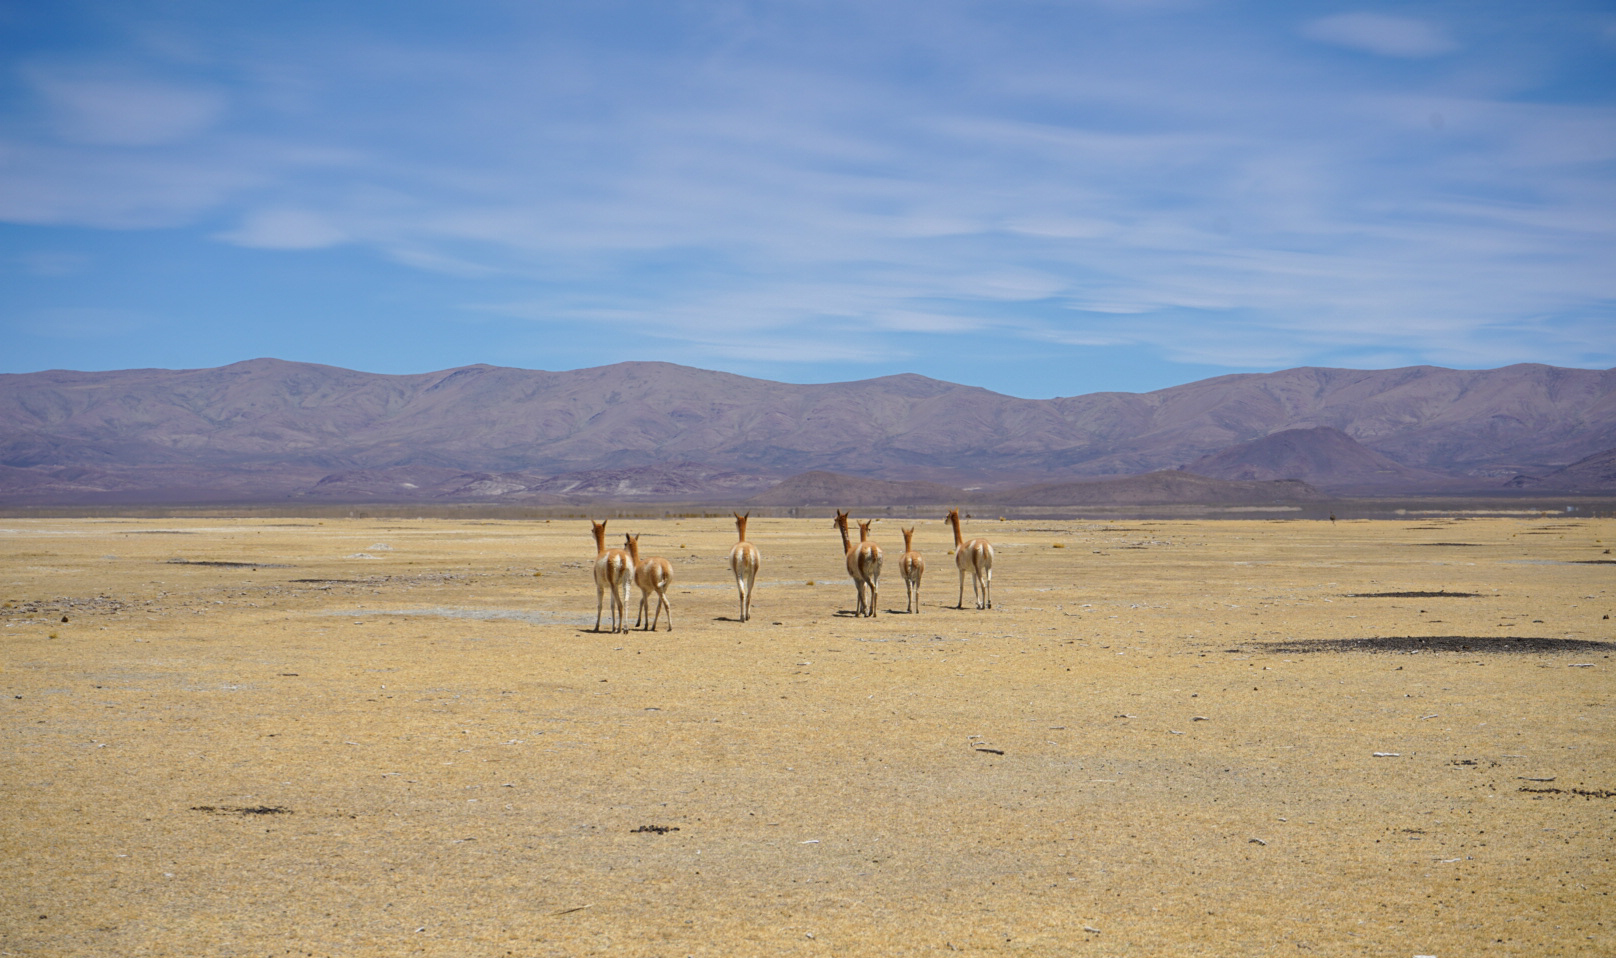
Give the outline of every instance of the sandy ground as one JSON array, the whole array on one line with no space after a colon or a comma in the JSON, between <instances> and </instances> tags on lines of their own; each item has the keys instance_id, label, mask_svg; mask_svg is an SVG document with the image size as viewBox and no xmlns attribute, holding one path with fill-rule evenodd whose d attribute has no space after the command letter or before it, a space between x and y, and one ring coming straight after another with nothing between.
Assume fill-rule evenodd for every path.
<instances>
[{"instance_id":1,"label":"sandy ground","mask_svg":"<svg viewBox=\"0 0 1616 958\"><path fill-rule=\"evenodd\" d=\"M586 521L0 519L0 954L13 955L1353 955L1616 955L1616 692L1609 644L1536 652L1522 638L1609 643L1616 635L1616 521L1554 518L1378 521L967 522L997 547L993 610L952 609L959 590L944 525L927 519L915 537L929 563L920 615L904 615L895 522L875 527L888 553L877 618L856 620L838 540L827 519L753 519L750 531L764 558L752 621L742 625L725 561L734 526L722 519L611 520L610 533L642 532L642 550L674 561L674 632L597 633ZM1334 651L1330 640L1454 636L1441 653ZM1446 591L1435 597L1360 597L1358 593Z\"/></svg>"}]
</instances>

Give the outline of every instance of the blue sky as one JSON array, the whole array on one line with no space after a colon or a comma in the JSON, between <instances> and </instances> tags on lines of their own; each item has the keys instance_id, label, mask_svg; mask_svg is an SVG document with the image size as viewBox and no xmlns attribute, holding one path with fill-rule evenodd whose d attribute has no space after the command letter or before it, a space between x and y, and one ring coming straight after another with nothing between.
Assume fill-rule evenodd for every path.
<instances>
[{"instance_id":1,"label":"blue sky","mask_svg":"<svg viewBox=\"0 0 1616 958\"><path fill-rule=\"evenodd\" d=\"M1493 367L1521 361L1616 367L1616 9L1603 2L1262 3L1183 0L617 0L425 3L0 0L0 371L214 366L264 355L395 374L481 362L549 370L656 359L800 383L914 372L1029 397L1159 388L1213 375L1308 365Z\"/></svg>"}]
</instances>

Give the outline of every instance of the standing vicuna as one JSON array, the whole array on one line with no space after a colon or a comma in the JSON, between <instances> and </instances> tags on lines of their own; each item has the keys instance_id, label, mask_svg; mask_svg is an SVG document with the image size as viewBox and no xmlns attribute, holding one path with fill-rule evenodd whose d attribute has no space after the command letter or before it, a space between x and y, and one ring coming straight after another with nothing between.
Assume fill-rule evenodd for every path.
<instances>
[{"instance_id":1,"label":"standing vicuna","mask_svg":"<svg viewBox=\"0 0 1616 958\"><path fill-rule=\"evenodd\" d=\"M746 529L749 513L745 515L735 514L738 542L729 553L729 565L735 577L739 593L740 607L740 622L747 622L750 618L750 613L752 594L760 563L760 554L758 549L746 540Z\"/></svg>"},{"instance_id":2,"label":"standing vicuna","mask_svg":"<svg viewBox=\"0 0 1616 958\"><path fill-rule=\"evenodd\" d=\"M633 565L629 554L621 549L607 549L605 542L606 520L596 523L591 520L593 536L598 550L593 569L597 593L597 619L595 631L599 633L604 595L609 588L611 595L611 620L613 633L627 631L626 614L626 597L628 585L633 573Z\"/></svg>"},{"instance_id":3,"label":"standing vicuna","mask_svg":"<svg viewBox=\"0 0 1616 958\"><path fill-rule=\"evenodd\" d=\"M913 549L912 538L915 529L913 527L902 530L905 550L900 557L899 568L906 587L907 611L918 615L919 607L919 588L925 568L924 560L920 553Z\"/></svg>"},{"instance_id":4,"label":"standing vicuna","mask_svg":"<svg viewBox=\"0 0 1616 958\"><path fill-rule=\"evenodd\" d=\"M667 598L667 591L671 583L671 564L666 558L652 556L642 560L639 553L639 534L625 535L625 543L633 565L633 580L641 595L635 626L639 626L644 618L646 630L654 631L663 609L667 609L669 620L668 631L672 632L671 605ZM652 592L656 593L658 599L654 617L648 610L649 598Z\"/></svg>"},{"instance_id":5,"label":"standing vicuna","mask_svg":"<svg viewBox=\"0 0 1616 958\"><path fill-rule=\"evenodd\" d=\"M857 545L851 544L848 528L848 513L838 510L833 525L840 531L844 547L846 567L855 584L857 592L856 616L874 616L876 612L879 577L883 560L882 548L869 540L869 531L873 521L859 521L860 540Z\"/></svg>"},{"instance_id":6,"label":"standing vicuna","mask_svg":"<svg viewBox=\"0 0 1616 958\"><path fill-rule=\"evenodd\" d=\"M960 578L959 608L963 609L963 591L967 572L971 575L973 594L977 609L992 608L990 589L992 575L993 549L988 540L977 538L964 542L960 528L960 518L958 510L954 508L944 519L952 525L955 544L955 560Z\"/></svg>"}]
</instances>

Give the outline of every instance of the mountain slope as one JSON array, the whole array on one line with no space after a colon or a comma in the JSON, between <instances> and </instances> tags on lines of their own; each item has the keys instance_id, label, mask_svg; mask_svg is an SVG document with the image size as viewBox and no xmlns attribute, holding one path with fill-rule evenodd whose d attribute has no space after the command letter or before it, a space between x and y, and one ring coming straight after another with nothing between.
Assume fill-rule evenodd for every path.
<instances>
[{"instance_id":1,"label":"mountain slope","mask_svg":"<svg viewBox=\"0 0 1616 958\"><path fill-rule=\"evenodd\" d=\"M1096 423L1096 434L1107 440L1125 439L1121 449L1086 460L1087 471L1100 472L1102 464L1117 463L1125 473L1172 464L1153 459L1161 451L1198 451L1177 461L1183 462L1285 429L1332 427L1403 465L1458 475L1506 478L1529 468L1512 469L1513 462L1561 465L1616 443L1616 370L1584 370L1522 364L1491 370L1466 371L1425 366L1373 371L1306 367L1273 373L1218 377L1146 394L1099 394L1054 401L1073 422Z\"/></svg>"},{"instance_id":2,"label":"mountain slope","mask_svg":"<svg viewBox=\"0 0 1616 958\"><path fill-rule=\"evenodd\" d=\"M921 481L892 481L842 475L824 471L814 471L789 478L770 489L747 500L749 504L772 506L864 506L956 503L967 496L961 489L941 484Z\"/></svg>"},{"instance_id":3,"label":"mountain slope","mask_svg":"<svg viewBox=\"0 0 1616 958\"><path fill-rule=\"evenodd\" d=\"M1263 505L1318 501L1327 498L1311 485L1298 480L1242 481L1211 478L1180 470L1162 470L1141 475L1084 481L1046 484L1008 491L991 499L994 504L1025 506L1114 505L1127 506L1181 504L1231 505Z\"/></svg>"},{"instance_id":4,"label":"mountain slope","mask_svg":"<svg viewBox=\"0 0 1616 958\"><path fill-rule=\"evenodd\" d=\"M1353 440L1345 433L1332 427L1285 430L1240 444L1199 459L1183 468L1198 475L1231 480L1269 480L1298 479L1331 491L1365 493L1392 488L1403 492L1454 486L1454 478L1405 466Z\"/></svg>"},{"instance_id":5,"label":"mountain slope","mask_svg":"<svg viewBox=\"0 0 1616 958\"><path fill-rule=\"evenodd\" d=\"M1493 486L1517 474L1540 475L1616 444L1616 372L1523 365L1473 372L1426 367L1373 371L1309 368L1217 378L1143 394L1101 393L1051 400L1025 400L909 374L834 384L792 385L662 363L629 363L563 373L480 365L401 377L265 359L213 369L0 374L0 485L0 495L36 501L152 496L166 500L216 489L220 498L273 498L310 493L329 476L318 496L391 488L411 498L457 474L521 476L521 481L469 482L443 494L472 497L468 490L521 486L525 495L601 496L625 488L647 497L749 494L770 481L813 470L959 486L997 486L1168 469L1286 430L1330 428L1399 466Z\"/></svg>"},{"instance_id":6,"label":"mountain slope","mask_svg":"<svg viewBox=\"0 0 1616 958\"><path fill-rule=\"evenodd\" d=\"M1513 487L1548 492L1606 495L1616 494L1616 449L1606 449L1540 477L1517 476L1507 484Z\"/></svg>"}]
</instances>

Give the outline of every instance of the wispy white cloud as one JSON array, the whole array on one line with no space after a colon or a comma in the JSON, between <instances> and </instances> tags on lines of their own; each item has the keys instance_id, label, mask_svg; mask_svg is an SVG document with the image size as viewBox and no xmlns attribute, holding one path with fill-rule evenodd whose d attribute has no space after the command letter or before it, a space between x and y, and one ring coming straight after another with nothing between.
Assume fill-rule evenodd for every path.
<instances>
[{"instance_id":1,"label":"wispy white cloud","mask_svg":"<svg viewBox=\"0 0 1616 958\"><path fill-rule=\"evenodd\" d=\"M1504 356L1530 348L1566 362L1616 354L1582 323L1541 318L1610 314L1616 253L1616 92L1601 87L1556 91L1540 36L1599 43L1599 31L1525 12L1531 30L1458 31L1442 6L1410 5L1403 16L1349 12L1300 23L1252 8L1229 13L1191 3L1145 12L1087 3L948 3L628 6L649 20L643 33L582 5L472 6L468 21L412 31L346 8L328 24L240 23L219 43L187 42L179 25L163 41L102 51L40 51L13 75L16 110L0 110L0 220L18 224L125 229L181 228L257 254L361 252L452 283L442 297L469 313L655 338L665 349L774 363L874 362L932 342L1141 347L1177 361L1245 368L1316 361L1381 344L1407 357ZM825 332L876 337L883 350L827 345ZM1318 42L1375 56L1319 57ZM1514 87L1474 78L1507 71Z\"/></svg>"},{"instance_id":2,"label":"wispy white cloud","mask_svg":"<svg viewBox=\"0 0 1616 958\"><path fill-rule=\"evenodd\" d=\"M1458 43L1440 25L1416 18L1362 12L1339 14L1314 20L1304 26L1303 33L1313 39L1347 48L1391 57L1412 58L1428 58L1450 53L1458 49Z\"/></svg>"},{"instance_id":3,"label":"wispy white cloud","mask_svg":"<svg viewBox=\"0 0 1616 958\"><path fill-rule=\"evenodd\" d=\"M239 227L216 234L218 238L237 245L262 249L318 249L340 244L351 239L350 234L335 224L329 216L314 211L294 209L261 209L250 212Z\"/></svg>"},{"instance_id":4,"label":"wispy white cloud","mask_svg":"<svg viewBox=\"0 0 1616 958\"><path fill-rule=\"evenodd\" d=\"M82 252L58 249L24 251L15 258L26 272L34 276L54 278L69 277L81 272L90 264L91 258Z\"/></svg>"},{"instance_id":5,"label":"wispy white cloud","mask_svg":"<svg viewBox=\"0 0 1616 958\"><path fill-rule=\"evenodd\" d=\"M19 325L32 334L61 340L82 341L127 334L150 326L150 318L134 310L98 307L49 307L24 314Z\"/></svg>"},{"instance_id":6,"label":"wispy white cloud","mask_svg":"<svg viewBox=\"0 0 1616 958\"><path fill-rule=\"evenodd\" d=\"M6 175L0 176L0 220L12 223L121 229L165 228L192 224L273 178L254 164L235 164L221 157L173 154L119 155L10 138L0 131L0 159Z\"/></svg>"},{"instance_id":7,"label":"wispy white cloud","mask_svg":"<svg viewBox=\"0 0 1616 958\"><path fill-rule=\"evenodd\" d=\"M164 144L196 136L214 124L225 113L226 97L218 90L206 87L162 82L102 64L87 64L68 66L25 65L20 72L44 106L48 127L64 141L96 146L135 147Z\"/></svg>"}]
</instances>

